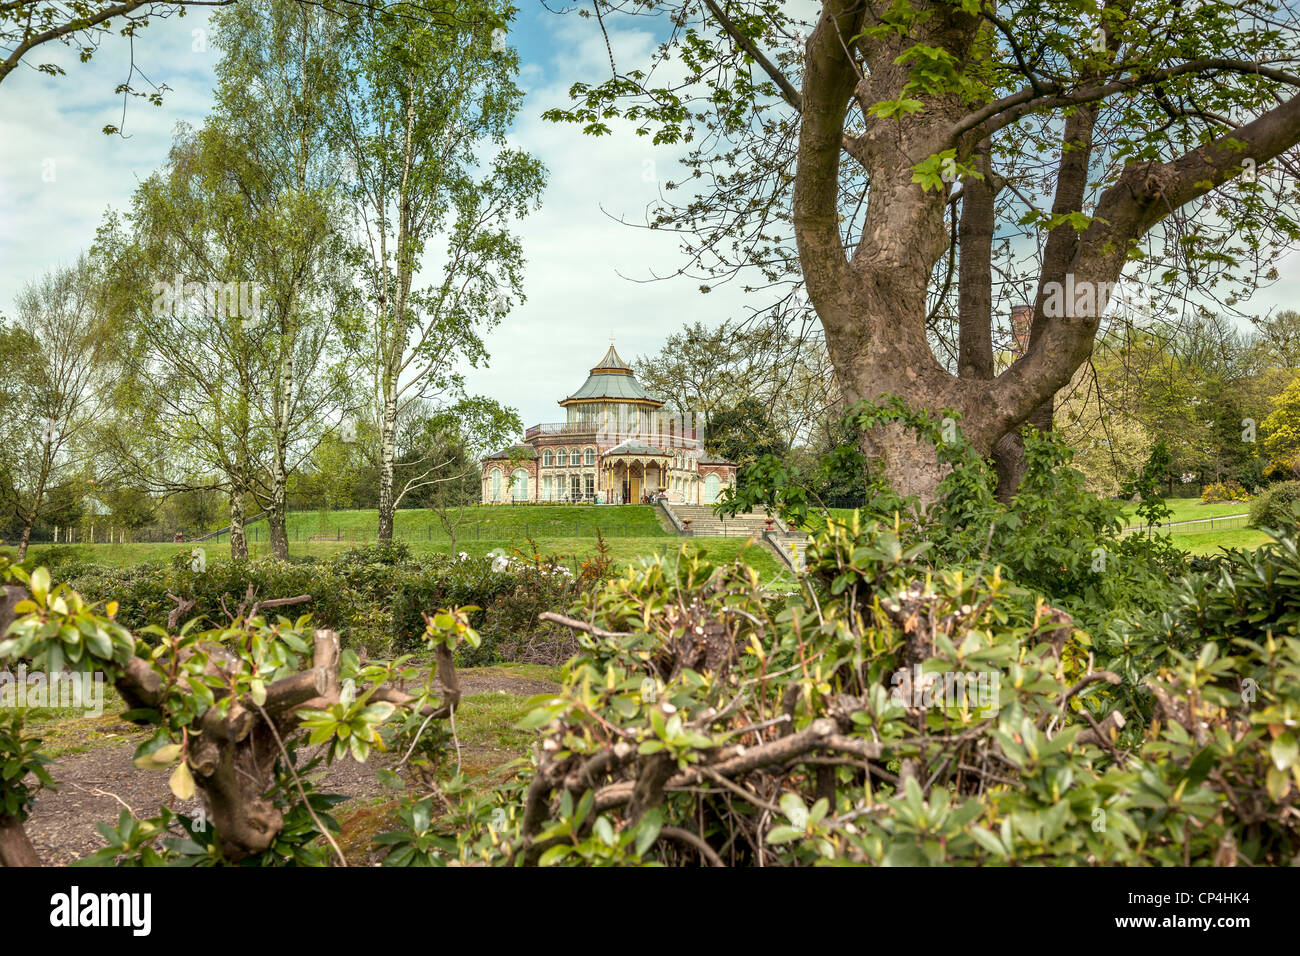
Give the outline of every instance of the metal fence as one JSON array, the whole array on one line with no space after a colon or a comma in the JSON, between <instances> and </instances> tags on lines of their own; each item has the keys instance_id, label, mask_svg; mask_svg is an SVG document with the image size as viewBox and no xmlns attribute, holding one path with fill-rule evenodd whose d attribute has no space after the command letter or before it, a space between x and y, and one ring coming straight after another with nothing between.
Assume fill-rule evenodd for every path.
<instances>
[{"instance_id":1,"label":"metal fence","mask_svg":"<svg viewBox=\"0 0 1300 956\"><path fill-rule=\"evenodd\" d=\"M1153 530L1162 534L1183 534L1236 529L1248 527L1249 514L1237 514L1198 519L1193 519L1150 525L1142 525L1128 528L1125 533L1146 533Z\"/></svg>"}]
</instances>

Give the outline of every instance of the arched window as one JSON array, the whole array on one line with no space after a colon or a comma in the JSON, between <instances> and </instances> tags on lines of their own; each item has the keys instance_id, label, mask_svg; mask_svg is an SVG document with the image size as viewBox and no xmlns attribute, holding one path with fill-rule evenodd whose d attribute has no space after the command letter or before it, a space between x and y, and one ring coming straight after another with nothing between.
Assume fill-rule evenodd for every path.
<instances>
[{"instance_id":1,"label":"arched window","mask_svg":"<svg viewBox=\"0 0 1300 956\"><path fill-rule=\"evenodd\" d=\"M584 464L588 466L594 466L595 462L595 450L589 447L585 452Z\"/></svg>"},{"instance_id":2,"label":"arched window","mask_svg":"<svg viewBox=\"0 0 1300 956\"><path fill-rule=\"evenodd\" d=\"M704 491L704 504L712 504L716 503L720 488L720 482L718 477L715 473L711 473L706 477Z\"/></svg>"},{"instance_id":3,"label":"arched window","mask_svg":"<svg viewBox=\"0 0 1300 956\"><path fill-rule=\"evenodd\" d=\"M501 472L497 469L493 469L491 473L492 501L500 501L501 493Z\"/></svg>"},{"instance_id":4,"label":"arched window","mask_svg":"<svg viewBox=\"0 0 1300 956\"><path fill-rule=\"evenodd\" d=\"M527 471L521 468L516 470L512 476L512 484L513 500L517 502L528 501L528 475Z\"/></svg>"},{"instance_id":5,"label":"arched window","mask_svg":"<svg viewBox=\"0 0 1300 956\"><path fill-rule=\"evenodd\" d=\"M566 467L568 463L568 454L566 449L562 448L557 451L556 463L557 467Z\"/></svg>"},{"instance_id":6,"label":"arched window","mask_svg":"<svg viewBox=\"0 0 1300 956\"><path fill-rule=\"evenodd\" d=\"M551 449L546 449L543 453L543 467L553 467L554 455Z\"/></svg>"},{"instance_id":7,"label":"arched window","mask_svg":"<svg viewBox=\"0 0 1300 956\"><path fill-rule=\"evenodd\" d=\"M573 467L578 467L581 462L581 450L576 448L570 451L570 465Z\"/></svg>"}]
</instances>

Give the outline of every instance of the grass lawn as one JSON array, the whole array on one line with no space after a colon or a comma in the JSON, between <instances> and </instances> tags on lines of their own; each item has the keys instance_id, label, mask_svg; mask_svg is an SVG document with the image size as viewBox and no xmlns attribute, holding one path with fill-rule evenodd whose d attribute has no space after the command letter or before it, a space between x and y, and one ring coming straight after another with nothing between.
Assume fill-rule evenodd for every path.
<instances>
[{"instance_id":1,"label":"grass lawn","mask_svg":"<svg viewBox=\"0 0 1300 956\"><path fill-rule=\"evenodd\" d=\"M1198 498L1169 498L1165 502L1173 511L1168 521L1172 522L1196 520L1227 515L1246 514L1249 510L1250 502L1224 502L1209 504L1204 503ZM1123 514L1130 524L1142 524L1141 520L1136 516L1136 504L1125 504ZM854 509L830 509L830 515L841 518L848 518ZM814 516L814 520L820 525L819 516Z\"/></svg>"},{"instance_id":2,"label":"grass lawn","mask_svg":"<svg viewBox=\"0 0 1300 956\"><path fill-rule=\"evenodd\" d=\"M1217 553L1220 548L1255 549L1269 541L1269 536L1262 531L1249 528L1237 528L1218 531L1176 534L1170 537L1176 546L1194 555L1212 554Z\"/></svg>"},{"instance_id":3,"label":"grass lawn","mask_svg":"<svg viewBox=\"0 0 1300 956\"><path fill-rule=\"evenodd\" d=\"M530 535L540 540L551 538L594 537L598 528L605 537L669 537L656 515L656 509L647 505L553 505L479 505L465 508L463 521L456 530L456 540L521 540ZM372 509L323 512L291 512L286 521L291 542L309 542L313 538L332 536L341 541L356 544L376 540L378 513ZM423 509L398 510L395 515L394 538L414 544L418 542L446 542L450 540L435 512ZM249 524L247 533L251 542L266 541L268 532L265 520ZM229 541L225 535L212 541Z\"/></svg>"},{"instance_id":4,"label":"grass lawn","mask_svg":"<svg viewBox=\"0 0 1300 956\"><path fill-rule=\"evenodd\" d=\"M1208 504L1203 502L1198 498L1171 498L1164 501L1173 512L1168 521L1172 522L1196 520L1224 515L1244 514L1248 512L1251 502L1232 501ZM1142 520L1136 516L1136 504L1127 504L1124 509L1124 514L1131 524L1142 524Z\"/></svg>"},{"instance_id":5,"label":"grass lawn","mask_svg":"<svg viewBox=\"0 0 1300 956\"><path fill-rule=\"evenodd\" d=\"M97 715L93 713L93 708L33 707L22 707L26 733L42 740L41 752L46 756L53 758L86 752L97 747L121 743L137 738L144 732L140 727L123 722L120 716L127 708L113 685L105 681L102 685L102 711ZM15 702L10 698L9 705L14 706ZM14 694L10 687L6 693Z\"/></svg>"}]
</instances>

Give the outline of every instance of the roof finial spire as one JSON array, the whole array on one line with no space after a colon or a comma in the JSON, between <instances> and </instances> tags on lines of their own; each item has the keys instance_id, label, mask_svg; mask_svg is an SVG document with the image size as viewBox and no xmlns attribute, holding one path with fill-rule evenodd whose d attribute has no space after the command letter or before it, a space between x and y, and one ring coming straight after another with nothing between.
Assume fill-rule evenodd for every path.
<instances>
[{"instance_id":1,"label":"roof finial spire","mask_svg":"<svg viewBox=\"0 0 1300 956\"><path fill-rule=\"evenodd\" d=\"M615 337L613 331L611 331L610 339L610 343L611 347L613 346L615 341Z\"/></svg>"}]
</instances>

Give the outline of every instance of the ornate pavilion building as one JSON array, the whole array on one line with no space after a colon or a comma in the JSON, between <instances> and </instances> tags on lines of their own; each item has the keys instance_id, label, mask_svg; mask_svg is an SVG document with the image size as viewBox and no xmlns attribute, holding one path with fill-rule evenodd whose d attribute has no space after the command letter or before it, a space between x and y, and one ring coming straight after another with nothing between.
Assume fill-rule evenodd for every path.
<instances>
[{"instance_id":1,"label":"ornate pavilion building","mask_svg":"<svg viewBox=\"0 0 1300 956\"><path fill-rule=\"evenodd\" d=\"M535 425L526 430L524 440L482 460L482 502L487 503L567 501L571 502L640 503L662 494L675 503L714 504L724 487L735 484L736 464L705 455L702 437L691 417L663 413L664 402L647 393L612 346L576 392L559 402L566 412L566 421Z\"/></svg>"}]
</instances>

